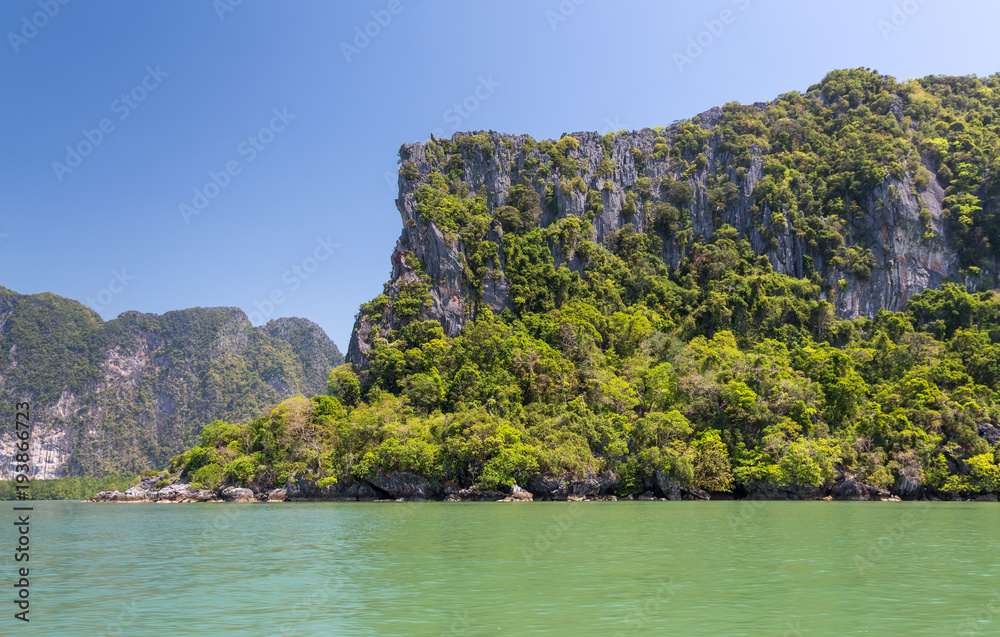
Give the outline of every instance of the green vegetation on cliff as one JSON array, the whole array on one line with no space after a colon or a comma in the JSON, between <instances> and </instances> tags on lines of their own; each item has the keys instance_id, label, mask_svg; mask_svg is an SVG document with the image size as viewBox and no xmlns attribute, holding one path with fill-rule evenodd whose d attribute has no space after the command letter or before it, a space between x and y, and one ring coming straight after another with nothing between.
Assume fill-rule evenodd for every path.
<instances>
[{"instance_id":1,"label":"green vegetation on cliff","mask_svg":"<svg viewBox=\"0 0 1000 637\"><path fill-rule=\"evenodd\" d=\"M1000 417L996 391L1000 370L1000 294L970 294L952 285L914 297L906 313L881 312L874 320L841 321L806 311L808 299L767 294L768 289L785 294L802 282L759 272L743 261L747 271L725 276L732 287L757 291L746 317L726 330L715 329L715 317L688 306L680 322L641 307L607 316L589 303L577 300L545 314L529 314L508 323L486 310L456 338L446 338L436 321L414 321L401 330L397 341L377 344L366 391L346 366L331 374L330 395L293 399L241 426L218 422L204 429L200 445L174 459L172 469L186 469L191 480L210 487L224 484L281 486L293 473L316 480L369 479L380 473L407 471L435 479L488 488L523 483L533 475L568 472L577 476L609 470L619 474L619 493L640 493L658 469L684 484L722 492L750 482L815 486L832 481L836 468L874 486L890 489L901 475L919 484L969 494L999 489L998 451L977 433L977 426ZM683 322L691 332L686 343L676 336Z\"/></svg>"},{"instance_id":2,"label":"green vegetation on cliff","mask_svg":"<svg viewBox=\"0 0 1000 637\"><path fill-rule=\"evenodd\" d=\"M291 395L323 392L330 369L342 362L342 355L317 325L301 319L277 319L255 329L238 308L194 308L157 315L129 311L107 322L78 302L51 294L21 295L0 287L0 441L13 434L14 402L31 402L35 441L49 450L33 459L33 468L46 476L132 474L163 463L195 442L202 426L218 417L245 419ZM0 452L0 460L7 461L14 449L12 444Z\"/></svg>"},{"instance_id":3,"label":"green vegetation on cliff","mask_svg":"<svg viewBox=\"0 0 1000 637\"><path fill-rule=\"evenodd\" d=\"M291 400L244 424L215 423L202 433L200 445L174 459L172 468L203 484L282 485L292 474L327 482L402 471L486 489L525 483L534 475L615 472L620 494L643 493L660 472L687 486L724 492L751 485L817 486L849 474L870 485L906 491L911 484L966 495L1000 490L1000 452L995 439L1000 411L1000 295L980 265L995 264L1000 244L997 210L1000 78L932 77L901 83L866 70L835 71L804 95L788 94L763 107L727 104L712 129L687 121L659 130L651 153L632 148L638 175L621 208L626 220L642 212L645 225L627 223L596 244L592 222L601 214L615 164L612 133L597 167L578 156L576 139L495 145L483 133L427 143L425 166L404 159L401 171L415 186L416 223L433 223L461 254L471 311L460 332L450 337L432 313L428 279L413 254L415 278L362 306L358 323L371 326L361 367L336 369L327 395ZM880 311L870 318L838 319L832 302L843 286L829 284L815 266L822 261L863 282L877 265L860 225L861 211L881 205L872 190L907 176L916 192L938 182L944 190L944 215L964 279L912 296L903 312ZM764 156L763 172L750 199L762 233L775 246L786 229L806 243L803 278L780 275L744 234L717 219L712 232L694 233L691 213L698 179L711 211L723 211L742 197L733 180L751 168L751 156ZM469 188L469 161L491 162L502 154L517 170L504 205L490 206L492 192ZM510 287L502 312L492 312L482 300L488 287L501 281ZM583 215L559 214L558 197L580 196L585 202ZM708 171L708 145L726 162ZM649 177L657 161L670 167L660 179Z\"/></svg>"}]
</instances>

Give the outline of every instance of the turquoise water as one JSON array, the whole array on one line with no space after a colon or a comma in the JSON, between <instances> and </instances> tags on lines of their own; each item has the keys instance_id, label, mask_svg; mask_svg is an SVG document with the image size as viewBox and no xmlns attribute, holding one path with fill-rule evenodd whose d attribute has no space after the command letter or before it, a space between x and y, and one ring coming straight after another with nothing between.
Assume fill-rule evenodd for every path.
<instances>
[{"instance_id":1,"label":"turquoise water","mask_svg":"<svg viewBox=\"0 0 1000 637\"><path fill-rule=\"evenodd\" d=\"M4 603L0 634L176 636L475 635L769 635L796 637L855 635L1000 635L1000 508L996 503L736 502L502 503L300 503L296 504L110 505L41 501L31 516L31 628L13 620L14 604ZM12 503L2 503L0 542L10 548L14 542ZM2 586L12 591L15 562L5 556Z\"/></svg>"}]
</instances>

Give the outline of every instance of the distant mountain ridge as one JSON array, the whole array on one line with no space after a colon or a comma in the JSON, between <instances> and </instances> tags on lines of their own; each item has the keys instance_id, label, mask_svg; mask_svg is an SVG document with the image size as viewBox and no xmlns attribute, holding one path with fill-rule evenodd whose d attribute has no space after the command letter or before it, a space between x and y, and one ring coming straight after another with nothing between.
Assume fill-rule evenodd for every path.
<instances>
[{"instance_id":1,"label":"distant mountain ridge","mask_svg":"<svg viewBox=\"0 0 1000 637\"><path fill-rule=\"evenodd\" d=\"M11 478L14 402L30 401L32 414L32 471L37 478L129 472L160 465L193 443L202 427L213 420L246 418L290 396L324 393L330 369L342 363L342 353L319 326L302 318L281 318L253 328L242 309L227 307L185 309L158 315L129 311L108 322L81 303L49 293L22 295L0 286L0 479Z\"/></svg>"}]
</instances>

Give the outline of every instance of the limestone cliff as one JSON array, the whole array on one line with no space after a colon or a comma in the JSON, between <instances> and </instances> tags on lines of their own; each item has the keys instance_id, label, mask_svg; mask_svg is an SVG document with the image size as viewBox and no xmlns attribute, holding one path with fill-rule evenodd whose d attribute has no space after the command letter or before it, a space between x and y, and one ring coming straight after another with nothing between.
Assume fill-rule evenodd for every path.
<instances>
[{"instance_id":1,"label":"limestone cliff","mask_svg":"<svg viewBox=\"0 0 1000 637\"><path fill-rule=\"evenodd\" d=\"M50 294L20 295L0 287L0 397L3 420L0 424L0 480L11 477L13 445L13 403L30 401L32 421L31 457L32 473L37 478L139 471L145 468L160 468L174 455L193 445L202 426L216 419L241 420L256 416L263 408L291 395L324 393L329 370L343 361L339 350L319 327L304 319L278 319L256 329L239 308L195 308L158 315L127 312L108 322L77 302Z\"/></svg>"},{"instance_id":2,"label":"limestone cliff","mask_svg":"<svg viewBox=\"0 0 1000 637\"><path fill-rule=\"evenodd\" d=\"M947 280L960 281L964 277L943 206L946 193L930 157L914 152L896 173L882 171L883 178L862 193L847 221L833 221L822 212L816 217L828 232L842 237L841 252L817 246L806 228L789 223L787 206L774 207L760 192L769 154L753 143L738 162L730 140L715 131L723 118L724 110L716 107L690 120L700 129L700 146L674 154L672 150L692 137L690 125L600 135L593 132L570 133L573 143L553 151L553 143L537 143L526 135L515 136L489 132L457 134L451 138L403 145L400 150L399 196L395 202L404 226L391 258L392 273L384 294L391 301L408 285L423 280L429 287L430 302L421 309L422 318L439 320L447 335L455 335L472 315L476 301L498 312L509 306L502 224L495 217L486 236L498 246L486 276L470 278L462 237L452 236L421 215L418 194L435 173L461 174L469 193L483 195L491 215L509 204L515 185L528 184L543 202L537 224L544 227L571 216L588 220L586 239L602 245L629 223L637 232L654 231L662 240L664 262L676 269L685 246L728 223L750 242L757 254L766 256L777 272L800 278L813 277L840 317L873 316L880 308L899 311L913 294ZM365 355L375 337L387 337L401 322L391 302L384 308L362 308L352 336L346 359L361 370L369 366ZM680 210L687 232L656 223L658 207L673 202ZM553 260L583 274L585 264L553 243ZM886 112L898 129L913 126L896 103ZM997 268L994 260L978 262L981 280L995 281ZM677 201L661 183L687 184L689 196ZM860 266L831 256L857 246ZM764 113L769 104L754 104L743 111ZM929 178L914 177L920 168L928 170Z\"/></svg>"}]
</instances>

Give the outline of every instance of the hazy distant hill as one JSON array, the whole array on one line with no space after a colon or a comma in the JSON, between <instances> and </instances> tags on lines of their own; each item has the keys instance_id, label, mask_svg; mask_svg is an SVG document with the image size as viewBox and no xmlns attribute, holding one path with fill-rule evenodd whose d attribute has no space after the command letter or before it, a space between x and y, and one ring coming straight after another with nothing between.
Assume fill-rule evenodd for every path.
<instances>
[{"instance_id":1,"label":"hazy distant hill","mask_svg":"<svg viewBox=\"0 0 1000 637\"><path fill-rule=\"evenodd\" d=\"M218 418L237 419L250 417L266 406L293 395L322 393L330 370L344 359L337 347L316 324L301 318L282 318L255 329L239 308L192 308L159 315L127 312L107 322L81 303L51 294L22 295L0 287L0 407L4 416L0 426L0 478L10 478L12 409L15 402L30 401L33 410L32 464L37 477L84 475L157 467L194 442L203 425Z\"/></svg>"}]
</instances>

